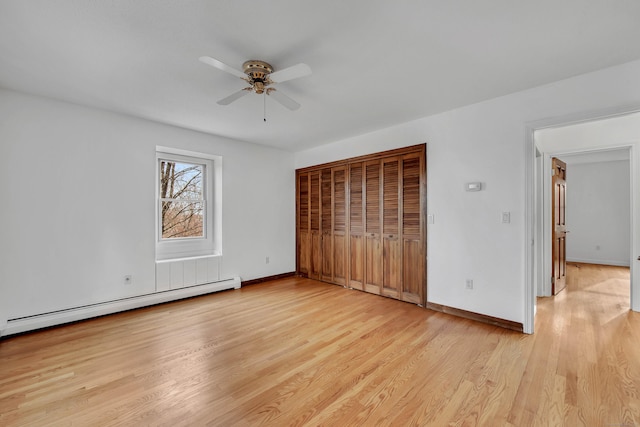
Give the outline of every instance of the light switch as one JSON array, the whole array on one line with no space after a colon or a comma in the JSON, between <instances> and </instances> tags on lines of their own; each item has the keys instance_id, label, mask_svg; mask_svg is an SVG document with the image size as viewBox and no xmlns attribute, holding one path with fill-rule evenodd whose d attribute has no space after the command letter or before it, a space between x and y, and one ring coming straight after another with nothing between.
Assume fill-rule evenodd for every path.
<instances>
[{"instance_id":1,"label":"light switch","mask_svg":"<svg viewBox=\"0 0 640 427\"><path fill-rule=\"evenodd\" d=\"M427 223L430 224L434 224L434 215L432 214L428 214L427 217Z\"/></svg>"},{"instance_id":2,"label":"light switch","mask_svg":"<svg viewBox=\"0 0 640 427\"><path fill-rule=\"evenodd\" d=\"M510 223L510 212L502 212L502 223Z\"/></svg>"}]
</instances>

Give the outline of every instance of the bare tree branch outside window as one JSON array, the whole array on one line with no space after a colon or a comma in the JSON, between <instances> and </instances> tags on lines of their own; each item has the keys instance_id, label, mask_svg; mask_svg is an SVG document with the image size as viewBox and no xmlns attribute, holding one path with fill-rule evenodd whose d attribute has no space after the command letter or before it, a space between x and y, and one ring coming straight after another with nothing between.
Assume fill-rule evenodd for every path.
<instances>
[{"instance_id":1,"label":"bare tree branch outside window","mask_svg":"<svg viewBox=\"0 0 640 427\"><path fill-rule=\"evenodd\" d=\"M164 160L160 160L160 191L162 230L162 239L194 237L204 237L203 217L204 211L204 199L203 184L204 166L200 165Z\"/></svg>"}]
</instances>

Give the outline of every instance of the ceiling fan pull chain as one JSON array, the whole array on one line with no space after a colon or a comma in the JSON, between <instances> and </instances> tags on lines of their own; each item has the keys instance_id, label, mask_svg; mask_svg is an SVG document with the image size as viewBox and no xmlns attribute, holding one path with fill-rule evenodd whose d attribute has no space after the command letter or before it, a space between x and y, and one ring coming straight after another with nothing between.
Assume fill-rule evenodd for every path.
<instances>
[{"instance_id":1,"label":"ceiling fan pull chain","mask_svg":"<svg viewBox=\"0 0 640 427\"><path fill-rule=\"evenodd\" d=\"M266 97L267 91L265 91L263 95L263 121L266 122Z\"/></svg>"}]
</instances>

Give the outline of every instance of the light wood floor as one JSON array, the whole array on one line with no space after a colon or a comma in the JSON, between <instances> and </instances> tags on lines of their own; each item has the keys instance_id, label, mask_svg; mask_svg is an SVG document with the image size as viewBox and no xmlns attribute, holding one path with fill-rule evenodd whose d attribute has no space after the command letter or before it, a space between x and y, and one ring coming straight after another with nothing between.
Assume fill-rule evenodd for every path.
<instances>
[{"instance_id":1,"label":"light wood floor","mask_svg":"<svg viewBox=\"0 0 640 427\"><path fill-rule=\"evenodd\" d=\"M539 299L535 334L531 336L423 309L410 304L300 278L290 278L3 339L0 343L0 426L77 425L81 426L112 425L220 426L241 425L322 425L331 426L372 425L597 426L640 426L640 313L629 312L629 269L582 265L570 267L567 289L557 297Z\"/></svg>"}]
</instances>

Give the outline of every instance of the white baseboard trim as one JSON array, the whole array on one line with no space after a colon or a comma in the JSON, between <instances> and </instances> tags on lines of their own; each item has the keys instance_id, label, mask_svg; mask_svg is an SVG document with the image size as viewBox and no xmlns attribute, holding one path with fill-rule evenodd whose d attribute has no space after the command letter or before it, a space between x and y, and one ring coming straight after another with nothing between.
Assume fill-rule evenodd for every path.
<instances>
[{"instance_id":1,"label":"white baseboard trim","mask_svg":"<svg viewBox=\"0 0 640 427\"><path fill-rule=\"evenodd\" d=\"M212 283L144 295L108 302L90 305L16 319L9 319L4 330L0 330L0 336L10 335L95 317L172 301L229 289L239 289L242 283L239 276L234 278Z\"/></svg>"},{"instance_id":2,"label":"white baseboard trim","mask_svg":"<svg viewBox=\"0 0 640 427\"><path fill-rule=\"evenodd\" d=\"M625 267L630 267L630 261L626 261L599 260L591 259L571 258L567 258L567 262L573 262L589 264L604 265L618 266Z\"/></svg>"}]
</instances>

